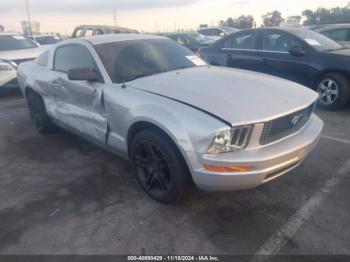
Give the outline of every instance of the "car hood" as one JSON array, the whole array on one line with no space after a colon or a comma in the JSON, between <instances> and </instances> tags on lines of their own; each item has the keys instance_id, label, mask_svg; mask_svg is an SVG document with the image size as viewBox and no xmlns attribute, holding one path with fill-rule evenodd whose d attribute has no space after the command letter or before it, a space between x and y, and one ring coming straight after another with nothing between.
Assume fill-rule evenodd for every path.
<instances>
[{"instance_id":1,"label":"car hood","mask_svg":"<svg viewBox=\"0 0 350 262\"><path fill-rule=\"evenodd\" d=\"M346 45L344 49L342 49L336 50L327 52L327 53L332 54L334 54L344 56L350 57L350 50Z\"/></svg>"},{"instance_id":2,"label":"car hood","mask_svg":"<svg viewBox=\"0 0 350 262\"><path fill-rule=\"evenodd\" d=\"M34 59L39 55L46 49L47 49L47 46L40 46L36 48L20 49L14 50L0 51L0 59L11 60L19 60Z\"/></svg>"},{"instance_id":3,"label":"car hood","mask_svg":"<svg viewBox=\"0 0 350 262\"><path fill-rule=\"evenodd\" d=\"M312 104L318 97L317 93L299 84L278 78L254 72L242 70L207 66L201 66L181 70L168 72L134 80L128 84L132 87L157 94L192 106L216 116L234 125L240 125L267 121L289 113L295 112Z\"/></svg>"}]
</instances>

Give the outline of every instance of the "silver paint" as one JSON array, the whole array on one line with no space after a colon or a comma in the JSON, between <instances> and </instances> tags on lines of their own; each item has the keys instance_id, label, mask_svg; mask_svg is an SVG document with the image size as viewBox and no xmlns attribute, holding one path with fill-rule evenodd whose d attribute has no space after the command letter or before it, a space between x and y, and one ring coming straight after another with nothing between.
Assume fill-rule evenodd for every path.
<instances>
[{"instance_id":1,"label":"silver paint","mask_svg":"<svg viewBox=\"0 0 350 262\"><path fill-rule=\"evenodd\" d=\"M277 171L292 163L300 163L316 144L323 127L322 121L314 115L304 128L297 133L270 145L260 146L258 142L264 122L304 108L316 101L318 97L317 93L297 84L277 78L247 71L206 66L202 66L155 75L129 82L125 85L112 83L92 45L107 42L131 40L140 41L144 39L161 38L157 36L137 35L108 35L63 41L50 49L49 62L47 67L41 67L32 62L22 63L18 69L18 79L23 95L28 87L42 95L49 115L59 124L98 143L103 146L114 151L127 158L128 154L128 133L133 125L142 122L150 123L162 129L174 141L186 160L196 185L206 190L227 190L251 188L264 183L265 177L273 171L280 175L286 173ZM69 81L66 74L52 70L53 56L56 47L72 43L82 45L88 48L103 76L105 84L82 81ZM213 137L220 130L230 128L229 124L233 126L248 124L255 124L250 143L246 149L229 153L213 155L205 154ZM204 170L202 163L218 165L254 165L254 170L247 173L217 173ZM220 118L228 122L222 122Z\"/></svg>"}]
</instances>

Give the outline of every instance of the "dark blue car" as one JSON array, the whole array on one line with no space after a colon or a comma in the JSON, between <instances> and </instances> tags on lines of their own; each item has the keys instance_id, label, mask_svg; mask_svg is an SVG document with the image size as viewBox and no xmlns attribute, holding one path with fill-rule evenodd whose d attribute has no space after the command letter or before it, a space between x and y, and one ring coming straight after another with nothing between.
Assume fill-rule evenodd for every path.
<instances>
[{"instance_id":1,"label":"dark blue car","mask_svg":"<svg viewBox=\"0 0 350 262\"><path fill-rule=\"evenodd\" d=\"M350 50L336 42L320 34L307 29L289 28L262 28L260 29L244 30L230 35L218 41L211 46L199 49L198 54L213 65L224 66L256 71L277 76L300 83L318 91L320 95L319 102L320 107L329 110L336 110L344 107L350 101Z\"/></svg>"}]
</instances>

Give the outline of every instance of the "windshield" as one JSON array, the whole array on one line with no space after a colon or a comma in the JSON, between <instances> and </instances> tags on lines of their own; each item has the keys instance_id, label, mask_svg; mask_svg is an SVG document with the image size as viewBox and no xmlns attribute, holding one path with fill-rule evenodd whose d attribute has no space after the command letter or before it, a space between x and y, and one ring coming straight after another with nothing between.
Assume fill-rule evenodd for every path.
<instances>
[{"instance_id":1,"label":"windshield","mask_svg":"<svg viewBox=\"0 0 350 262\"><path fill-rule=\"evenodd\" d=\"M0 35L0 51L11 50L22 49L35 48L39 47L31 40L27 39L24 37L20 35Z\"/></svg>"},{"instance_id":2,"label":"windshield","mask_svg":"<svg viewBox=\"0 0 350 262\"><path fill-rule=\"evenodd\" d=\"M35 36L35 38L36 42L37 42L41 45L47 45L54 44L62 40L57 36L51 35L53 36Z\"/></svg>"},{"instance_id":3,"label":"windshield","mask_svg":"<svg viewBox=\"0 0 350 262\"><path fill-rule=\"evenodd\" d=\"M319 51L329 51L336 50L344 48L342 45L327 37L322 35L322 34L309 30L296 30L292 32L297 36L302 39L307 43L314 48Z\"/></svg>"},{"instance_id":4,"label":"windshield","mask_svg":"<svg viewBox=\"0 0 350 262\"><path fill-rule=\"evenodd\" d=\"M135 41L113 42L96 45L95 48L101 59L109 75L114 83L122 83L134 80L140 78L152 75L174 70L198 66L207 65L207 64L188 49L169 40L137 40Z\"/></svg>"},{"instance_id":5,"label":"windshield","mask_svg":"<svg viewBox=\"0 0 350 262\"><path fill-rule=\"evenodd\" d=\"M229 34L234 33L238 31L240 31L236 29L231 27L223 27L222 29L227 33Z\"/></svg>"},{"instance_id":6,"label":"windshield","mask_svg":"<svg viewBox=\"0 0 350 262\"><path fill-rule=\"evenodd\" d=\"M187 34L188 36L193 42L202 43L213 41L212 39L208 37L198 33L189 33Z\"/></svg>"}]
</instances>

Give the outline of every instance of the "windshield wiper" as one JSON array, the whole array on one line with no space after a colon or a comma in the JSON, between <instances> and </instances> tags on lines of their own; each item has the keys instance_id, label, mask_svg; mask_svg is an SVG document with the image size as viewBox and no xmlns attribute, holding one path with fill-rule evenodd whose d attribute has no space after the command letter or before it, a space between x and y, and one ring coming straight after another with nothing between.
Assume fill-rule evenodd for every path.
<instances>
[{"instance_id":1,"label":"windshield wiper","mask_svg":"<svg viewBox=\"0 0 350 262\"><path fill-rule=\"evenodd\" d=\"M135 80L141 78L146 77L151 75L153 74L142 74L138 75L135 75L126 79L124 82L127 82Z\"/></svg>"},{"instance_id":2,"label":"windshield wiper","mask_svg":"<svg viewBox=\"0 0 350 262\"><path fill-rule=\"evenodd\" d=\"M146 74L144 74L134 75L126 79L124 82L127 82L135 80L141 78L153 75L169 72L192 67L193 66L179 66L181 67L167 69L159 71Z\"/></svg>"}]
</instances>

